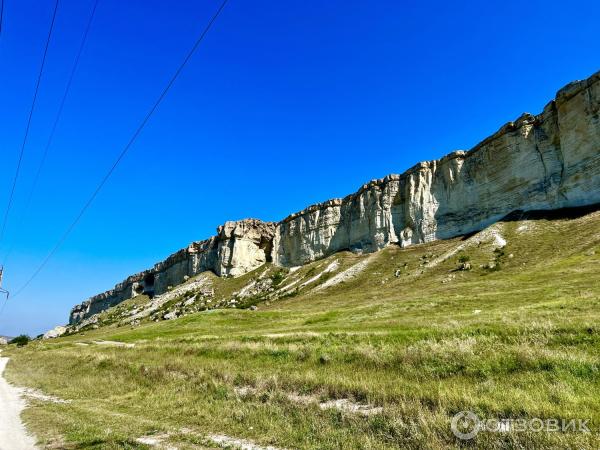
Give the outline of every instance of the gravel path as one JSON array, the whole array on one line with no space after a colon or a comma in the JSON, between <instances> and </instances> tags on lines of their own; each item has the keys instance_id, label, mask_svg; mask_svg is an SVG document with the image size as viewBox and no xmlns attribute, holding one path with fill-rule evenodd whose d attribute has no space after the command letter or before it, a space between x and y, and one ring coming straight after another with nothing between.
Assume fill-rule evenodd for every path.
<instances>
[{"instance_id":1,"label":"gravel path","mask_svg":"<svg viewBox=\"0 0 600 450\"><path fill-rule=\"evenodd\" d=\"M19 389L12 386L6 382L2 375L9 359L0 357L0 450L31 450L36 449L35 443L35 439L28 433L20 419L20 414L25 406L25 402L21 398Z\"/></svg>"}]
</instances>

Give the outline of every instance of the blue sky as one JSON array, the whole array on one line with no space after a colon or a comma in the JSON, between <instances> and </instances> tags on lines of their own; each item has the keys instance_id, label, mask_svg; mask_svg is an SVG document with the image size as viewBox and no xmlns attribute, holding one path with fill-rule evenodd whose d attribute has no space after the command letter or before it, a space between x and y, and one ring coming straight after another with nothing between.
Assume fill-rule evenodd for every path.
<instances>
[{"instance_id":1,"label":"blue sky","mask_svg":"<svg viewBox=\"0 0 600 450\"><path fill-rule=\"evenodd\" d=\"M8 305L0 320L0 334L39 333L66 321L71 306L162 259L191 241L206 238L224 221L252 217L276 221L315 202L346 195L370 179L404 171L418 161L437 158L455 149L467 149L524 111L538 113L559 88L571 80L585 78L600 68L599 2L585 0L570 8L557 1L501 2L325 1L231 1L145 130L73 234L31 286ZM218 1L101 0L67 103L30 209L23 208L91 8L93 0L61 0L50 50L6 238L0 247L0 257L12 243L15 249L5 268L5 288L17 289L47 254L103 176L217 7ZM4 27L0 40L0 211L6 205L53 7L53 0L5 0Z\"/></svg>"}]
</instances>

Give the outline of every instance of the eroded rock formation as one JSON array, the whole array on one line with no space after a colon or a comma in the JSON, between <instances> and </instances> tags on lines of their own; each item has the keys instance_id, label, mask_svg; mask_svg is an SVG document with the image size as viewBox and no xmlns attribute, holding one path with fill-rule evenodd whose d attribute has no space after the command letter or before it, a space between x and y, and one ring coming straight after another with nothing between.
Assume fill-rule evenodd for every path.
<instances>
[{"instance_id":1,"label":"eroded rock formation","mask_svg":"<svg viewBox=\"0 0 600 450\"><path fill-rule=\"evenodd\" d=\"M123 301L141 294L152 296L166 292L170 286L175 286L184 282L187 278L209 270L220 276L238 276L255 269L271 259L272 241L276 224L253 219L248 219L234 222L228 222L217 228L217 235L206 240L192 243L186 248L175 253L163 261L156 264L153 268L129 277L113 289L93 297L72 309L70 319L70 324L76 323Z\"/></svg>"},{"instance_id":2,"label":"eroded rock formation","mask_svg":"<svg viewBox=\"0 0 600 450\"><path fill-rule=\"evenodd\" d=\"M73 309L70 319L73 323L143 292L150 294L166 292L167 287L182 283L186 277L210 270L221 276L238 276L253 270L268 261L281 266L298 266L341 250L372 252L391 244L404 246L457 236L479 230L516 210L536 210L600 204L600 71L587 80L574 82L561 89L540 115L524 114L515 121L507 123L497 132L469 151L456 151L438 160L420 163L401 175L391 175L364 185L355 194L311 206L274 224L252 219L228 223L218 228L218 234L207 240L194 243L158 264L152 269L130 277L112 290L94 297Z\"/></svg>"},{"instance_id":3,"label":"eroded rock formation","mask_svg":"<svg viewBox=\"0 0 600 450\"><path fill-rule=\"evenodd\" d=\"M299 265L343 249L374 251L393 243L403 246L456 236L481 229L515 210L550 209L600 203L600 72L586 80L572 83L559 91L555 100L549 103L539 115L524 114L514 122L510 122L470 151L456 151L439 160L420 163L401 175L393 175L365 184L356 194L312 206L283 220L277 227L274 242L273 262L283 265Z\"/></svg>"}]
</instances>

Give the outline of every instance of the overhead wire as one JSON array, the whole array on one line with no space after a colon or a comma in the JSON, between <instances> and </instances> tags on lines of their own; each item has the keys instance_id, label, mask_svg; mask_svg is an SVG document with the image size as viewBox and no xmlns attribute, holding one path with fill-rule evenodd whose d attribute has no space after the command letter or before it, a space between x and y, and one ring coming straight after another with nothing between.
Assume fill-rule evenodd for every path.
<instances>
[{"instance_id":1,"label":"overhead wire","mask_svg":"<svg viewBox=\"0 0 600 450\"><path fill-rule=\"evenodd\" d=\"M209 21L171 78L137 128L128 142L118 156L110 168L72 222L56 244L33 273L21 287L16 292L13 297L14 298L21 294L31 283L44 268L50 260L63 244L75 228L85 213L92 204L117 167L128 152L142 131L177 79L218 18L228 2L228 0L224 0Z\"/></svg>"},{"instance_id":2,"label":"overhead wire","mask_svg":"<svg viewBox=\"0 0 600 450\"><path fill-rule=\"evenodd\" d=\"M1 36L3 28L3 22L4 4L4 0L0 0L0 36Z\"/></svg>"},{"instance_id":3,"label":"overhead wire","mask_svg":"<svg viewBox=\"0 0 600 450\"><path fill-rule=\"evenodd\" d=\"M53 31L59 3L59 0L56 0L53 13L50 28L46 40L41 66L38 74L33 98L27 122L24 138L20 149L18 161L9 196L8 204L7 205L0 230L0 244L4 237L9 216L14 200L14 196L21 169L25 149L31 125L33 115L39 91L41 81L46 61L49 45Z\"/></svg>"},{"instance_id":4,"label":"overhead wire","mask_svg":"<svg viewBox=\"0 0 600 450\"><path fill-rule=\"evenodd\" d=\"M83 35L62 97L47 141L39 164L27 199L20 219L19 224L22 224L25 216L31 204L43 167L45 163L58 125L60 121L65 104L76 72L79 65L80 59L87 40L99 1L95 0ZM8 259L14 248L14 239L11 245L5 255L2 265L5 266Z\"/></svg>"}]
</instances>

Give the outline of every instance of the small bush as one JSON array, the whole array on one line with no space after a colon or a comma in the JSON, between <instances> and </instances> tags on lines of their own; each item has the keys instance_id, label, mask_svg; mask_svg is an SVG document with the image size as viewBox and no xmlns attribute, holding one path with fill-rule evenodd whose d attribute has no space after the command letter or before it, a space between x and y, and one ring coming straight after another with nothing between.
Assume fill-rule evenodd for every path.
<instances>
[{"instance_id":1,"label":"small bush","mask_svg":"<svg viewBox=\"0 0 600 450\"><path fill-rule=\"evenodd\" d=\"M284 280L286 276L286 272L283 270L279 270L271 276L271 279L273 283L273 286L278 286Z\"/></svg>"},{"instance_id":2,"label":"small bush","mask_svg":"<svg viewBox=\"0 0 600 450\"><path fill-rule=\"evenodd\" d=\"M18 347L22 347L27 345L30 342L31 338L27 335L22 334L14 338L10 341L10 344L14 344Z\"/></svg>"},{"instance_id":3,"label":"small bush","mask_svg":"<svg viewBox=\"0 0 600 450\"><path fill-rule=\"evenodd\" d=\"M320 276L318 280L322 283L328 280L333 276L333 272L323 272Z\"/></svg>"},{"instance_id":4,"label":"small bush","mask_svg":"<svg viewBox=\"0 0 600 450\"><path fill-rule=\"evenodd\" d=\"M316 267L313 266L307 271L305 276L308 277L310 277L316 273Z\"/></svg>"},{"instance_id":5,"label":"small bush","mask_svg":"<svg viewBox=\"0 0 600 450\"><path fill-rule=\"evenodd\" d=\"M464 263L462 264L469 262L471 258L470 257L470 256L464 254L459 256L458 261L460 263Z\"/></svg>"},{"instance_id":6,"label":"small bush","mask_svg":"<svg viewBox=\"0 0 600 450\"><path fill-rule=\"evenodd\" d=\"M330 363L331 359L331 357L330 356L326 354L321 354L319 358L319 363L323 365Z\"/></svg>"}]
</instances>

